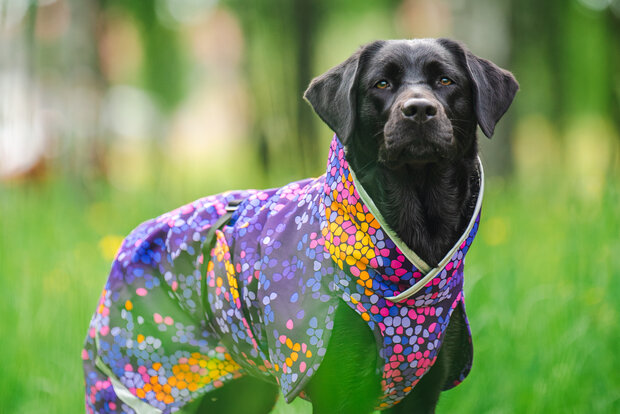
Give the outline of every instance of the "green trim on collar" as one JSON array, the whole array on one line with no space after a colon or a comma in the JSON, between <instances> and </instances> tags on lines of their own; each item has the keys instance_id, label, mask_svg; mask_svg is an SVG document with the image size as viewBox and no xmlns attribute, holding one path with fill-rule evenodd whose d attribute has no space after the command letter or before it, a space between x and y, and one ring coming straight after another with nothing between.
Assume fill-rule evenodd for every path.
<instances>
[{"instance_id":1,"label":"green trim on collar","mask_svg":"<svg viewBox=\"0 0 620 414\"><path fill-rule=\"evenodd\" d=\"M362 200L383 229L402 252L425 276L411 287L398 295L384 298L393 302L401 302L409 298L420 290L441 271L450 262L451 258L461 245L467 238L473 227L481 209L484 190L484 171L482 163L479 157L477 156L480 185L475 208L467 227L460 238L434 269L425 262L401 240L387 224L385 220L372 200L356 177L350 165L349 168L355 187Z\"/></svg>"},{"instance_id":2,"label":"green trim on collar","mask_svg":"<svg viewBox=\"0 0 620 414\"><path fill-rule=\"evenodd\" d=\"M380 225L382 229L402 252L415 266L419 270L424 274L430 271L432 268L404 243L392 229L388 226L386 221L381 214L373 201L359 181L350 165L349 166L349 171L351 175L356 189L360 197L370 212Z\"/></svg>"}]
</instances>

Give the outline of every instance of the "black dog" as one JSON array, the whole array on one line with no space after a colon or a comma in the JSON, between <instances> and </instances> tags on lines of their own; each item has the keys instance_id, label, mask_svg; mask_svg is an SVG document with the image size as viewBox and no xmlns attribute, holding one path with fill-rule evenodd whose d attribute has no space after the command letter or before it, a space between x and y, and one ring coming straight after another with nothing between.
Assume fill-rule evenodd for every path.
<instances>
[{"instance_id":1,"label":"black dog","mask_svg":"<svg viewBox=\"0 0 620 414\"><path fill-rule=\"evenodd\" d=\"M519 86L511 74L488 61L475 56L459 43L446 39L380 41L364 46L345 61L312 81L305 96L320 117L335 131L347 150L347 160L389 225L406 244L430 265L436 265L464 231L474 208L471 201L476 178L477 149L476 130L478 124L486 136L491 137L495 126L510 105ZM337 311L333 333L323 363L304 391L312 402L314 414L345 413L357 414L371 412L381 394L381 375L376 369L378 356L374 337L366 324L351 308L342 305ZM457 306L448 328L437 361L403 401L387 411L393 413L433 413L450 372L463 364L459 345L467 334L464 317ZM258 380L243 378L210 394L202 404L200 412L266 413L277 395L277 387ZM267 395L266 404L259 404L249 396L240 400L237 395Z\"/></svg>"}]
</instances>

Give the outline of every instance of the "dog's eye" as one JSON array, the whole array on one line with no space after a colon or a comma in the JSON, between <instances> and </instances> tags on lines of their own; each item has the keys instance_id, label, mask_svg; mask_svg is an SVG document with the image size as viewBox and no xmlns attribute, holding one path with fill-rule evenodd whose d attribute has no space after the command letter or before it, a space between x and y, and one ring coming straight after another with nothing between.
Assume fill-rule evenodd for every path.
<instances>
[{"instance_id":1,"label":"dog's eye","mask_svg":"<svg viewBox=\"0 0 620 414\"><path fill-rule=\"evenodd\" d=\"M390 85L386 80L379 80L374 86L375 88L382 89L386 89L391 86Z\"/></svg>"},{"instance_id":2,"label":"dog's eye","mask_svg":"<svg viewBox=\"0 0 620 414\"><path fill-rule=\"evenodd\" d=\"M450 78L446 77L442 77L439 79L439 83L444 86L447 86L453 84L453 82Z\"/></svg>"}]
</instances>

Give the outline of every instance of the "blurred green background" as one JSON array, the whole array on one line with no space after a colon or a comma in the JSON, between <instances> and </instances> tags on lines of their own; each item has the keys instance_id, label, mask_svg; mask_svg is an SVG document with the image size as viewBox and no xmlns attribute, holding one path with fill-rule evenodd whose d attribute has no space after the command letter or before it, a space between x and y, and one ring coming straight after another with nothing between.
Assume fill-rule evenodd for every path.
<instances>
[{"instance_id":1,"label":"blurred green background","mask_svg":"<svg viewBox=\"0 0 620 414\"><path fill-rule=\"evenodd\" d=\"M473 370L465 383L441 397L438 413L620 413L620 0L253 0L44 0L0 0L0 379L0 413L83 413L81 345L112 259L123 237L140 222L203 196L233 188L264 188L323 173L330 133L300 97L310 79L343 60L360 45L373 39L447 36L463 40L473 52L513 71L522 87L510 112L500 123L493 141L481 137L483 162L489 174L481 231L468 260L465 287L476 352ZM291 407L279 402L277 413L310 413L310 405L298 399Z\"/></svg>"}]
</instances>

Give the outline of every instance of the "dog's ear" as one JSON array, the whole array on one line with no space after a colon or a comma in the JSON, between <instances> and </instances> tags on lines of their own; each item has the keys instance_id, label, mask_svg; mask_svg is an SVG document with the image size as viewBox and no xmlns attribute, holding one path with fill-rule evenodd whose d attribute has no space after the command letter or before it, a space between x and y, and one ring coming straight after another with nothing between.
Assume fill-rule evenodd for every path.
<instances>
[{"instance_id":1,"label":"dog's ear","mask_svg":"<svg viewBox=\"0 0 620 414\"><path fill-rule=\"evenodd\" d=\"M477 57L470 52L466 50L466 58L468 71L473 84L474 97L475 101L475 111L479 125L484 134L490 139L493 134L496 124L508 109L512 102L519 87L518 83L512 74L508 71L504 70L488 60Z\"/></svg>"},{"instance_id":2,"label":"dog's ear","mask_svg":"<svg viewBox=\"0 0 620 414\"><path fill-rule=\"evenodd\" d=\"M440 39L440 43L449 49L461 55L471 80L475 112L479 126L485 135L490 139L493 134L496 124L505 113L512 102L519 86L515 78L510 72L499 67L493 63L485 59L477 57L461 44L448 39Z\"/></svg>"},{"instance_id":3,"label":"dog's ear","mask_svg":"<svg viewBox=\"0 0 620 414\"><path fill-rule=\"evenodd\" d=\"M318 115L336 134L342 143L346 145L353 134L356 120L357 99L356 94L362 56L369 46L364 46L358 50L344 62L332 68L325 73L313 79L304 94L304 98L308 101Z\"/></svg>"}]
</instances>

